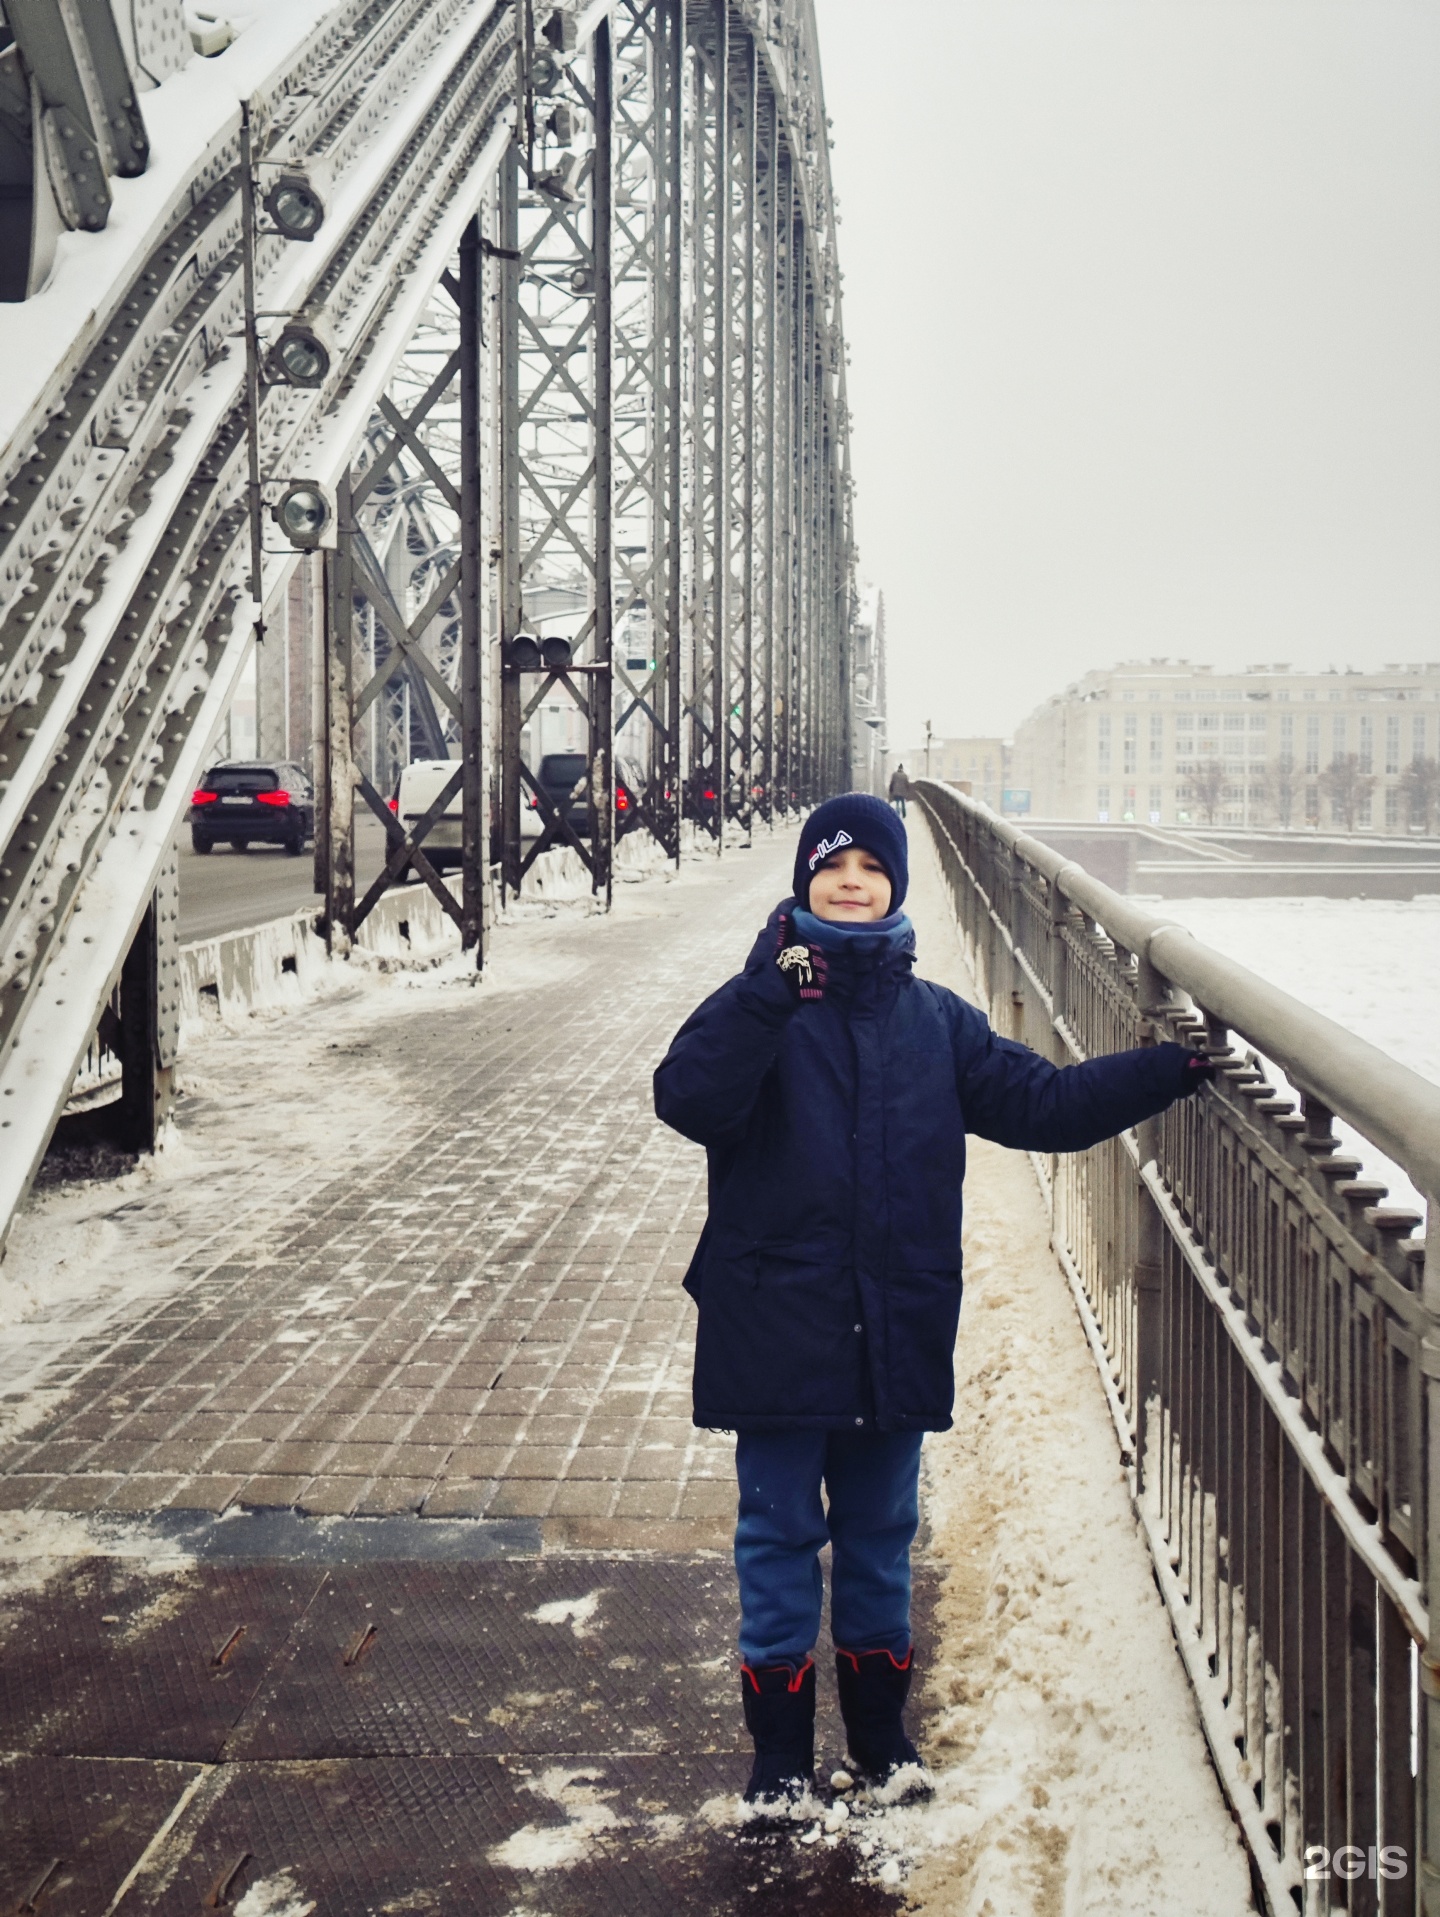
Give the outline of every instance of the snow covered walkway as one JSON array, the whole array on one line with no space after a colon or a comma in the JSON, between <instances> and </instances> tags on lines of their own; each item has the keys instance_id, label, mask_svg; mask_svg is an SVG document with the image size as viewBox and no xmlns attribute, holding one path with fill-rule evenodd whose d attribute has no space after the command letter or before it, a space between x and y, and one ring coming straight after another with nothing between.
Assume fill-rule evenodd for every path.
<instances>
[{"instance_id":1,"label":"snow covered walkway","mask_svg":"<svg viewBox=\"0 0 1440 1917\"><path fill-rule=\"evenodd\" d=\"M189 1095L170 1151L127 1179L38 1197L0 1269L0 1559L0 1821L23 1834L0 1869L0 1901L16 1901L48 1859L86 1857L99 1912L130 1871L120 1915L191 1907L239 1854L251 1856L233 1901L352 1917L361 1909L786 1914L811 1896L833 1917L910 1909L952 1917L1225 1917L1250 1909L1247 1870L1214 1780L1129 1505L1104 1402L1024 1158L979 1146L967 1190L967 1272L956 1430L927 1444L927 1527L918 1568L924 1731L940 1772L937 1800L754 1846L733 1836L733 1791L745 1770L734 1690L730 1443L687 1424L691 1312L677 1286L703 1207L703 1158L649 1116L649 1073L671 1031L702 992L734 968L788 871L789 846L767 843L624 891L611 919L537 918L502 930L483 986L453 966L411 979L354 971L342 993L206 1036L184 1062ZM912 817L922 970L966 989L939 879ZM104 1822L96 1766L121 1758L130 1820ZM154 1721L156 1670L185 1690L199 1657L189 1719ZM213 1662L242 1622L230 1692L216 1691ZM833 1762L838 1729L827 1699L821 1742Z\"/></svg>"}]
</instances>

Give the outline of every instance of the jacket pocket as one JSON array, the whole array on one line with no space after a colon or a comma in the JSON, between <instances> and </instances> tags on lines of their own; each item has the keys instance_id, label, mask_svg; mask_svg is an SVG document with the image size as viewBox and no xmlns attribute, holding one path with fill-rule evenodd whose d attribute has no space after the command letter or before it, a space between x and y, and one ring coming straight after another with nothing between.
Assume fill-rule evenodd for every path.
<instances>
[{"instance_id":1,"label":"jacket pocket","mask_svg":"<svg viewBox=\"0 0 1440 1917\"><path fill-rule=\"evenodd\" d=\"M962 1293L961 1271L957 1267L892 1271L885 1280L887 1411L927 1419L949 1419L954 1400L954 1353Z\"/></svg>"},{"instance_id":2,"label":"jacket pocket","mask_svg":"<svg viewBox=\"0 0 1440 1917\"><path fill-rule=\"evenodd\" d=\"M704 1263L696 1351L695 1392L697 1408L729 1411L739 1418L831 1418L849 1420L869 1412L863 1336L856 1331L861 1314L853 1272L839 1265L784 1258L760 1250L723 1255L713 1250Z\"/></svg>"}]
</instances>

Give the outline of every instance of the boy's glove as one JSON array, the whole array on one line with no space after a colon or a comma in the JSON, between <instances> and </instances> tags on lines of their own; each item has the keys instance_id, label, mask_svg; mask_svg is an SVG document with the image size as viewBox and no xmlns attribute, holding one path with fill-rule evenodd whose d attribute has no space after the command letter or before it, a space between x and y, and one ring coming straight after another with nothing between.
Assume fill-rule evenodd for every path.
<instances>
[{"instance_id":1,"label":"boy's glove","mask_svg":"<svg viewBox=\"0 0 1440 1917\"><path fill-rule=\"evenodd\" d=\"M1203 1052L1192 1051L1185 1060L1182 1069L1181 1097L1191 1095L1203 1084L1213 1081L1216 1075L1216 1062Z\"/></svg>"},{"instance_id":2,"label":"boy's glove","mask_svg":"<svg viewBox=\"0 0 1440 1917\"><path fill-rule=\"evenodd\" d=\"M793 932L789 919L787 915L780 920L778 949L775 962L797 1002L818 1001L824 999L827 971L825 955L821 948L801 942Z\"/></svg>"}]
</instances>

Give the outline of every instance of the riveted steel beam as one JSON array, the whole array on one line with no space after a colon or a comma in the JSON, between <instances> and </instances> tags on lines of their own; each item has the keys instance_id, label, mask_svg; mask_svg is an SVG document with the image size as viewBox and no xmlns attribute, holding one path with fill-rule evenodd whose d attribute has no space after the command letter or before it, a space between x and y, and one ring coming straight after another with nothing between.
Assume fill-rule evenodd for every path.
<instances>
[{"instance_id":1,"label":"riveted steel beam","mask_svg":"<svg viewBox=\"0 0 1440 1917\"><path fill-rule=\"evenodd\" d=\"M605 897L613 878L617 752L638 795L635 817L677 859L687 838L785 812L843 778L848 552L832 208L813 19L807 0L621 0L549 10L474 0L341 1L315 29L240 38L215 71L236 76L235 108L191 127L129 262L72 287L65 262L42 292L58 347L34 352L30 387L0 393L0 1088L23 1088L21 1169L0 1174L0 1214L8 1215L66 1093L265 612L296 565L270 515L291 482L313 480L336 510L319 562L329 629L318 660L317 852L337 951L358 923L352 835L355 798L373 810L409 755L458 753L466 838L464 938L480 949L490 862L508 893L550 847L569 847ZM549 801L536 775L557 705L585 754L584 816ZM273 354L286 326L317 326L332 349L314 386L277 379ZM280 181L307 192L323 216L301 244L278 224ZM572 648L540 673L509 665L509 642L535 632ZM475 307L473 353L461 355L445 275ZM478 270L455 266L468 224L478 217ZM255 216L248 248L240 216L248 177Z\"/></svg>"}]
</instances>

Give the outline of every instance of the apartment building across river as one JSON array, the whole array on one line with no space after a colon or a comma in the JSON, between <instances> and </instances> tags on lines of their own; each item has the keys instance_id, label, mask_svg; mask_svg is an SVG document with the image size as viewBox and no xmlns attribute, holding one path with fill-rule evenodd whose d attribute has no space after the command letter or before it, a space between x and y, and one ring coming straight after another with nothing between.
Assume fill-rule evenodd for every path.
<instances>
[{"instance_id":1,"label":"apartment building across river","mask_svg":"<svg viewBox=\"0 0 1440 1917\"><path fill-rule=\"evenodd\" d=\"M1440 821L1440 663L1388 667L1381 671L1307 672L1280 665L1225 672L1180 661L1150 661L1090 673L1031 713L1015 733L1009 784L1030 789L1036 818L1175 824L1318 826L1363 831L1432 831Z\"/></svg>"}]
</instances>

